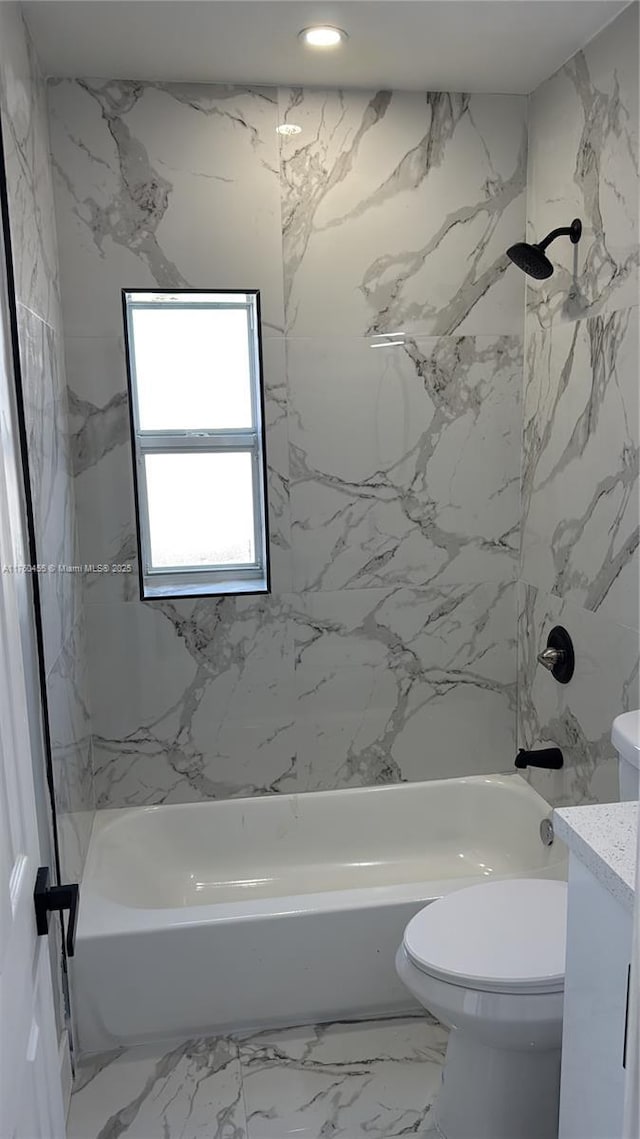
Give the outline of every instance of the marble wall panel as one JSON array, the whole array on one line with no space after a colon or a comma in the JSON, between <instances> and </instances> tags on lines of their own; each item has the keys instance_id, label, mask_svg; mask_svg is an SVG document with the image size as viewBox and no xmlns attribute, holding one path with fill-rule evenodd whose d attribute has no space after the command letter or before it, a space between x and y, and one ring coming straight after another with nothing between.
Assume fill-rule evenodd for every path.
<instances>
[{"instance_id":1,"label":"marble wall panel","mask_svg":"<svg viewBox=\"0 0 640 1139\"><path fill-rule=\"evenodd\" d=\"M82 617L73 629L47 678L47 687L54 784L55 789L61 859L66 880L81 881L94 815L94 798L91 731L92 727L90 710L84 622Z\"/></svg>"},{"instance_id":2,"label":"marble wall panel","mask_svg":"<svg viewBox=\"0 0 640 1139\"><path fill-rule=\"evenodd\" d=\"M45 570L38 575L41 600L46 672L52 668L78 619L81 603L81 579L70 569L77 561L77 533L73 481L70 459L64 367L60 340L54 329L21 304L18 309L20 351L23 387L23 401L35 534L38 562Z\"/></svg>"},{"instance_id":3,"label":"marble wall panel","mask_svg":"<svg viewBox=\"0 0 640 1139\"><path fill-rule=\"evenodd\" d=\"M281 145L284 277L288 336L366 335L402 330L413 335L522 332L522 284L511 275L505 249L520 238L524 225L526 162L526 100L513 96L474 96L439 93L310 91L280 90L280 119L302 126L302 133L284 138Z\"/></svg>"},{"instance_id":4,"label":"marble wall panel","mask_svg":"<svg viewBox=\"0 0 640 1139\"><path fill-rule=\"evenodd\" d=\"M578 215L584 226L583 237L575 248L565 238L551 247L554 275L542 283L527 281L523 457L522 556L518 634L518 733L520 746L560 745L566 758L563 772L534 775L535 782L553 803L571 804L616 798L618 791L616 766L610 738L612 720L623 711L640 706L638 678L640 588L638 458L640 440L638 381L638 6L633 4L533 94L530 100L528 199L528 229L531 241ZM577 662L575 676L566 687L558 685L535 661L554 623L565 625L575 642Z\"/></svg>"},{"instance_id":5,"label":"marble wall panel","mask_svg":"<svg viewBox=\"0 0 640 1139\"><path fill-rule=\"evenodd\" d=\"M48 324L60 329L60 289L47 112L46 88L40 76L39 65L18 4L9 2L0 4L0 90L8 199L10 204L10 223L13 248L15 285L18 300Z\"/></svg>"},{"instance_id":6,"label":"marble wall panel","mask_svg":"<svg viewBox=\"0 0 640 1139\"><path fill-rule=\"evenodd\" d=\"M93 665L94 762L99 805L117 806L292 791L306 791L509 769L515 754L515 601L513 584L423 589L374 589L311 593L273 598L202 600L193 603L99 604L88 606L89 649Z\"/></svg>"},{"instance_id":7,"label":"marble wall panel","mask_svg":"<svg viewBox=\"0 0 640 1139\"><path fill-rule=\"evenodd\" d=\"M306 788L313 790L494 772L509 769L515 756L515 603L514 586L489 584L306 593L294 616L295 689L298 729L298 770Z\"/></svg>"},{"instance_id":8,"label":"marble wall panel","mask_svg":"<svg viewBox=\"0 0 640 1139\"><path fill-rule=\"evenodd\" d=\"M183 603L97 604L88 606L88 635L92 668L96 787L100 806L200 800L284 789L293 778L293 746L289 738L292 725L290 627L287 604L280 598L226 598Z\"/></svg>"},{"instance_id":9,"label":"marble wall panel","mask_svg":"<svg viewBox=\"0 0 640 1139\"><path fill-rule=\"evenodd\" d=\"M83 618L83 578L79 570L79 548L62 342L58 331L20 304L18 313L24 413L37 562L41 569L37 572L42 624L47 713L62 874L66 880L78 881L82 876L94 811L90 708L88 692L88 670Z\"/></svg>"},{"instance_id":10,"label":"marble wall panel","mask_svg":"<svg viewBox=\"0 0 640 1139\"><path fill-rule=\"evenodd\" d=\"M82 80L51 83L50 96L69 376L73 455L83 561L136 561L119 292L122 286L260 287L262 299L273 595L259 602L212 599L193 606L140 605L135 575L94 575L86 581L98 800L104 806L307 789L493 769L511 761L514 742L514 583L518 554L519 430L524 283L506 261L505 248L524 234L525 99L504 97L285 91ZM302 653L318 593L338 615L340 652L360 651L360 664L317 675L320 647ZM392 651L381 630L414 606L417 625L401 633L408 645ZM455 766L448 766L440 741L454 709L460 712ZM402 327L418 332L401 347L370 350L382 330ZM378 637L347 629L360 610L381 626ZM277 135L275 126L283 118L303 126L293 143ZM410 681L393 662L403 654L419 662ZM487 640L475 670L477 621ZM448 640L440 676L436 664L440 640ZM195 643L208 646L206 663L193 657ZM425 762L422 731L436 740ZM197 630L194 644L184 637L185 621ZM239 658L227 656L236 636Z\"/></svg>"},{"instance_id":11,"label":"marble wall panel","mask_svg":"<svg viewBox=\"0 0 640 1139\"><path fill-rule=\"evenodd\" d=\"M52 81L49 94L66 336L120 336L122 325L120 289L137 287L261 288L264 332L278 335L283 330L283 308L276 95L273 89L111 81Z\"/></svg>"},{"instance_id":12,"label":"marble wall panel","mask_svg":"<svg viewBox=\"0 0 640 1139\"><path fill-rule=\"evenodd\" d=\"M638 469L639 448L638 313L637 307L531 332L528 344L524 402L523 465L522 577L541 590L573 601L619 623L639 628L638 547L640 543Z\"/></svg>"},{"instance_id":13,"label":"marble wall panel","mask_svg":"<svg viewBox=\"0 0 640 1139\"><path fill-rule=\"evenodd\" d=\"M520 396L522 377L522 345L518 336L407 338L403 346L373 347L377 342L364 339L290 339L287 345L290 415L292 536L294 589L308 590L511 580L516 577L519 542Z\"/></svg>"},{"instance_id":14,"label":"marble wall panel","mask_svg":"<svg viewBox=\"0 0 640 1139\"><path fill-rule=\"evenodd\" d=\"M528 284L527 308L534 324L547 325L558 320L573 320L638 304L639 226L638 195L639 102L638 87L638 4L633 4L529 97L528 240L539 241L551 229L569 224L575 216L583 222L583 235L578 245L572 246L567 238L559 239L550 249L556 272L546 281Z\"/></svg>"}]
</instances>

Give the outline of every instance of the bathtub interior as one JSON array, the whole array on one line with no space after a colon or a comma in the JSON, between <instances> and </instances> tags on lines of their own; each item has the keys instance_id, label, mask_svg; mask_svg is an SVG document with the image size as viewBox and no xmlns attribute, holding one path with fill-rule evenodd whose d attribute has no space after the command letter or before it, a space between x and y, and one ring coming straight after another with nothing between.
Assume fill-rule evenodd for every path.
<instances>
[{"instance_id":1,"label":"bathtub interior","mask_svg":"<svg viewBox=\"0 0 640 1139\"><path fill-rule=\"evenodd\" d=\"M439 880L464 881L539 874L560 875L565 853L560 842L546 848L540 841L539 824L550 808L518 775L436 781L429 783L275 797L101 812L94 830L86 876L93 892L122 906L143 909L194 907L351 890L362 890Z\"/></svg>"}]
</instances>

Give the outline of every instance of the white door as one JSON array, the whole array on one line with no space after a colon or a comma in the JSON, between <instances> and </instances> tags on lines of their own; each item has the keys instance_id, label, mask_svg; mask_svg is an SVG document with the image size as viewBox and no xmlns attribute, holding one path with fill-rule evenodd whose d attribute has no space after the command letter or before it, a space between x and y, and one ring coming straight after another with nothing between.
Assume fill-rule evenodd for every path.
<instances>
[{"instance_id":1,"label":"white door","mask_svg":"<svg viewBox=\"0 0 640 1139\"><path fill-rule=\"evenodd\" d=\"M13 378L9 338L4 250L0 237L0 1139L64 1139L65 1126L59 1070L52 985L47 937L37 937L33 898L34 885L40 859L24 669L19 622L19 605L25 598L24 582L3 568L26 562L25 529L13 410Z\"/></svg>"}]
</instances>

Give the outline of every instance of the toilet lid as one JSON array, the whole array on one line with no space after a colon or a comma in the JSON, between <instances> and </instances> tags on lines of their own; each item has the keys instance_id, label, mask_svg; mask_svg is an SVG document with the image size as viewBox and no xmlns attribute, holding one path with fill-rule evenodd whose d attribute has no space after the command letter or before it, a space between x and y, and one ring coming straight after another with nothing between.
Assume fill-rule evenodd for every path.
<instances>
[{"instance_id":1,"label":"toilet lid","mask_svg":"<svg viewBox=\"0 0 640 1139\"><path fill-rule=\"evenodd\" d=\"M415 915L405 929L404 947L412 963L423 972L458 986L493 992L560 992L564 986L567 885L563 882L541 879L513 879L482 884L455 891L432 903Z\"/></svg>"}]
</instances>

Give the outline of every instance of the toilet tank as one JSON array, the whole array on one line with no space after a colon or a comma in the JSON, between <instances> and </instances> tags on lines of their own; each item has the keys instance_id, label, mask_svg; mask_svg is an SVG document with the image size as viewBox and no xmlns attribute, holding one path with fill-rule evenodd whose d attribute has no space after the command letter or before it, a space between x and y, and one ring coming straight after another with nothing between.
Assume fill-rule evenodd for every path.
<instances>
[{"instance_id":1,"label":"toilet tank","mask_svg":"<svg viewBox=\"0 0 640 1139\"><path fill-rule=\"evenodd\" d=\"M640 799L640 710L628 712L619 716L613 721L611 740L618 753L620 797L621 801L636 800Z\"/></svg>"}]
</instances>

